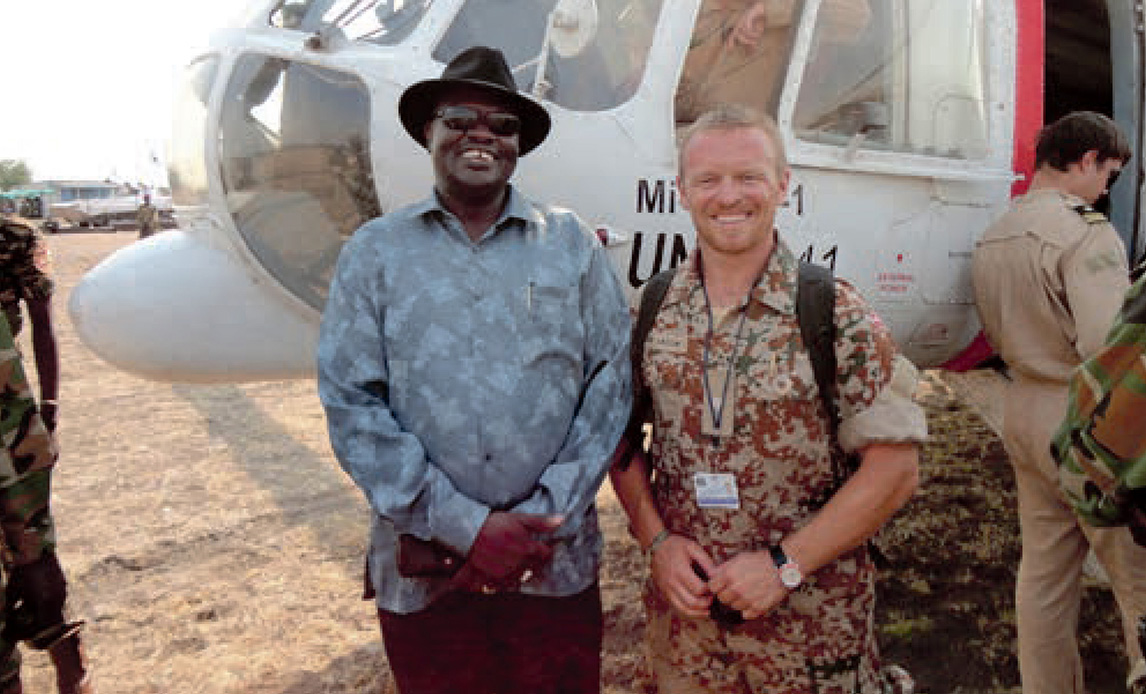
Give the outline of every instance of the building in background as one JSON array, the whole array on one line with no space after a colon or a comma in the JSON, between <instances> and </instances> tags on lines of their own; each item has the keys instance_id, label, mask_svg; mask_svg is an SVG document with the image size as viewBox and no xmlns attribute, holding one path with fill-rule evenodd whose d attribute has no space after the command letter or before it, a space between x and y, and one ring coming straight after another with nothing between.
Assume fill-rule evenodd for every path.
<instances>
[{"instance_id":1,"label":"building in background","mask_svg":"<svg viewBox=\"0 0 1146 694\"><path fill-rule=\"evenodd\" d=\"M42 219L46 229L53 231L65 226L100 227L121 223L135 225L136 214L145 194L149 194L153 204L160 210L161 226L174 226L173 210L169 188L161 187L148 187L111 181L59 179L40 181L7 192L20 201L18 211L28 217Z\"/></svg>"}]
</instances>

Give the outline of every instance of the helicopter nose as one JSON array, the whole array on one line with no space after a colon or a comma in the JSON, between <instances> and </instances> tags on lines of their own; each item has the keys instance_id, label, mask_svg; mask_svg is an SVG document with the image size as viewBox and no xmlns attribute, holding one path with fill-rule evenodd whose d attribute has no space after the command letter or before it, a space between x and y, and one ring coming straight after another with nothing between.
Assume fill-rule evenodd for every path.
<instances>
[{"instance_id":1,"label":"helicopter nose","mask_svg":"<svg viewBox=\"0 0 1146 694\"><path fill-rule=\"evenodd\" d=\"M317 334L317 312L311 317L281 301L225 248L215 247L181 230L170 230L123 248L92 269L73 290L68 307L79 338L102 359L123 370L156 380L194 382L226 382L306 377L312 374Z\"/></svg>"}]
</instances>

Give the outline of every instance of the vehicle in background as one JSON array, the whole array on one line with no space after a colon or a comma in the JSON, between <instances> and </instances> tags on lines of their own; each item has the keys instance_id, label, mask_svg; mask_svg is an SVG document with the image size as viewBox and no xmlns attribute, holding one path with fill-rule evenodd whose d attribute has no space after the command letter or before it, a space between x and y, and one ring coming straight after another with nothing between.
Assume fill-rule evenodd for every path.
<instances>
[{"instance_id":1,"label":"vehicle in background","mask_svg":"<svg viewBox=\"0 0 1146 694\"><path fill-rule=\"evenodd\" d=\"M41 209L46 209L43 226L52 232L67 226L90 227L101 227L136 224L136 212L142 202L144 194L150 192L153 204L159 208L164 227L175 227L174 214L170 190L166 188L156 188L148 190L141 186L109 181L53 180L38 182L35 186L51 191L41 197Z\"/></svg>"}]
</instances>

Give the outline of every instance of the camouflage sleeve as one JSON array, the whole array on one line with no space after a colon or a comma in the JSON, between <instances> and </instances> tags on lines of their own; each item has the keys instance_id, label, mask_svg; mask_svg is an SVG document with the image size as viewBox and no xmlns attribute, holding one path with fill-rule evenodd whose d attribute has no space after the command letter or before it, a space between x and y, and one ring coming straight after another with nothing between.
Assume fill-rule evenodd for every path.
<instances>
[{"instance_id":1,"label":"camouflage sleeve","mask_svg":"<svg viewBox=\"0 0 1146 694\"><path fill-rule=\"evenodd\" d=\"M37 560L45 550L54 548L54 531L49 509L51 471L56 459L55 442L41 420L23 370L20 355L16 348L6 320L0 316L0 379L3 385L0 394L0 436L4 437L0 459L0 529L4 533L3 560L6 564L23 565Z\"/></svg>"},{"instance_id":2,"label":"camouflage sleeve","mask_svg":"<svg viewBox=\"0 0 1146 694\"><path fill-rule=\"evenodd\" d=\"M51 296L54 286L51 277L51 264L49 251L41 234L32 228L22 224L8 223L10 242L9 268L21 291L22 299L44 299Z\"/></svg>"},{"instance_id":3,"label":"camouflage sleeve","mask_svg":"<svg viewBox=\"0 0 1146 694\"><path fill-rule=\"evenodd\" d=\"M917 374L913 365L899 354L887 328L854 287L840 279L837 283L836 316L837 333L836 345L841 423L839 433L841 446L847 451L855 451L874 443L924 442L927 438L926 415L913 398L917 383Z\"/></svg>"},{"instance_id":4,"label":"camouflage sleeve","mask_svg":"<svg viewBox=\"0 0 1146 694\"><path fill-rule=\"evenodd\" d=\"M1060 467L1060 482L1065 493L1080 516L1092 524L1106 526L1127 523L1132 502L1142 507L1146 494L1146 434L1141 425L1142 412L1146 411L1146 279L1140 279L1131 289L1103 348L1078 368L1071 382L1067 414L1052 444L1052 452Z\"/></svg>"}]
</instances>

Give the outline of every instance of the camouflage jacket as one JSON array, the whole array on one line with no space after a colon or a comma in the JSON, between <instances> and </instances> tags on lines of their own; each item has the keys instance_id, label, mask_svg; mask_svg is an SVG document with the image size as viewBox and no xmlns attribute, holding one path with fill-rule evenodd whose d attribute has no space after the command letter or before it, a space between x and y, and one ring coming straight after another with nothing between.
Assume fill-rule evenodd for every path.
<instances>
[{"instance_id":1,"label":"camouflage jacket","mask_svg":"<svg viewBox=\"0 0 1146 694\"><path fill-rule=\"evenodd\" d=\"M708 314L695 251L673 279L645 344L638 385L650 388L653 404L653 436L650 450L655 504L669 531L693 538L719 563L741 552L765 549L810 521L834 488L827 413L817 387L810 358L802 343L796 309L797 259L780 240L749 299L727 315L714 318L711 343L707 349ZM875 443L923 442L926 438L926 417L912 399L916 384L914 368L899 355L887 329L850 283L837 279L835 312L841 447L851 452ZM849 552L807 578L805 585L766 619L749 621L741 630L762 639L797 645L817 662L840 663L873 644L870 618L874 597L874 569L864 547ZM732 475L737 491L735 506L703 509L698 501L698 473Z\"/></svg>"},{"instance_id":2,"label":"camouflage jacket","mask_svg":"<svg viewBox=\"0 0 1146 694\"><path fill-rule=\"evenodd\" d=\"M54 547L54 531L49 509L51 471L57 456L55 441L41 420L22 367L21 358L6 320L0 315L0 379L3 388L0 392L0 434L4 440L0 460L0 527L3 533L2 559L6 565L29 563L39 558L43 551Z\"/></svg>"},{"instance_id":3,"label":"camouflage jacket","mask_svg":"<svg viewBox=\"0 0 1146 694\"><path fill-rule=\"evenodd\" d=\"M1104 526L1126 524L1133 506L1146 511L1146 434L1142 419L1146 406L1146 279L1144 275L1132 285L1104 347L1076 370L1070 386L1067 414L1052 444L1052 452L1060 466L1060 481L1065 493L1077 512L1089 523Z\"/></svg>"},{"instance_id":4,"label":"camouflage jacket","mask_svg":"<svg viewBox=\"0 0 1146 694\"><path fill-rule=\"evenodd\" d=\"M0 214L0 307L6 316L12 333L18 335L21 328L20 300L49 298L53 290L53 283L50 277L50 257L41 235L27 222L17 217Z\"/></svg>"},{"instance_id":5,"label":"camouflage jacket","mask_svg":"<svg viewBox=\"0 0 1146 694\"><path fill-rule=\"evenodd\" d=\"M137 209L136 218L140 226L149 229L153 229L157 226L159 218L159 211L154 205L147 203L142 205Z\"/></svg>"}]
</instances>

